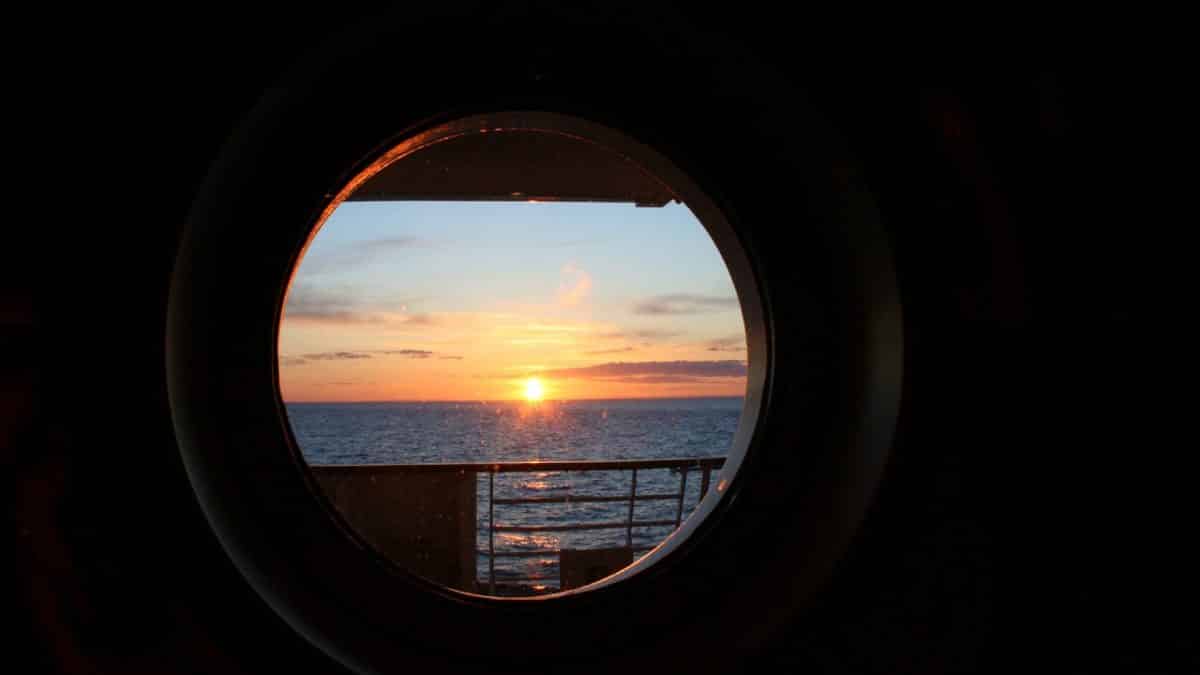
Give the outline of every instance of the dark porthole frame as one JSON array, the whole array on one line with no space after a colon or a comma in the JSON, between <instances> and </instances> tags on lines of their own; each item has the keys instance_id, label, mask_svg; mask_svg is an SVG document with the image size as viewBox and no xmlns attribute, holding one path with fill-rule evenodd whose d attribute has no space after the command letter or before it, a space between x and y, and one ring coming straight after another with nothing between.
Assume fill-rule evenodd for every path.
<instances>
[{"instance_id":1,"label":"dark porthole frame","mask_svg":"<svg viewBox=\"0 0 1200 675\"><path fill-rule=\"evenodd\" d=\"M852 158L814 109L750 58L719 64L738 47L699 36L685 59L639 26L626 26L621 54L599 54L593 44L612 41L612 24L587 27L550 50L513 48L482 28L466 38L477 54L517 52L481 69L475 60L448 58L416 71L403 90L364 98L398 60L395 44L416 50L446 36L434 22L428 35L416 35L408 23L361 24L311 56L264 99L229 142L195 201L176 261L168 307L167 380L176 437L197 498L224 548L252 587L289 625L341 662L362 673L404 669L605 671L644 659L695 672L720 671L802 606L821 585L853 534L878 481L898 412L903 351L899 299L887 241ZM277 397L276 333L283 292L302 243L340 188L404 136L448 121L496 110L538 110L589 120L652 147L692 179L726 215L751 263L766 313L762 335L771 352L761 411L743 465L718 505L674 551L620 583L540 602L514 602L449 593L384 564L332 518L297 459ZM688 74L669 87L653 76L659 69ZM643 79L616 76L647 65L655 68ZM777 120L763 110L787 108ZM472 32L470 20L453 30Z\"/></svg>"}]
</instances>

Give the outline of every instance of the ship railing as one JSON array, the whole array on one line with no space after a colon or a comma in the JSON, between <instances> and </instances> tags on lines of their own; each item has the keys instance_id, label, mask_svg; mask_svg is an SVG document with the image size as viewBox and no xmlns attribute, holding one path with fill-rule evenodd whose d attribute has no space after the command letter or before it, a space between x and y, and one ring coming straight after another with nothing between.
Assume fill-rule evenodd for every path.
<instances>
[{"instance_id":1,"label":"ship railing","mask_svg":"<svg viewBox=\"0 0 1200 675\"><path fill-rule=\"evenodd\" d=\"M689 473L694 470L700 473L699 499L703 499L709 489L713 471L723 467L724 458L674 458L646 460L571 461L528 461L478 465L475 470L488 475L488 582L489 592L495 594L496 577L495 564L497 558L543 557L556 551L496 551L496 533L510 532L519 533L563 532L624 529L626 545L634 554L651 550L653 546L633 547L633 529L639 527L671 526L673 532L682 522ZM615 471L630 472L629 491L626 495L567 495L543 497L495 498L495 478L497 473L524 473L557 471ZM497 525L496 506L547 504L562 504L609 503L626 503L625 518L617 521L543 524L535 525ZM661 493L638 493L638 471L651 469L670 469L679 472L679 487L677 492ZM675 518L639 521L634 518L636 503L653 501L675 501ZM540 574L506 579L511 582L534 583L554 581L555 577Z\"/></svg>"},{"instance_id":2,"label":"ship railing","mask_svg":"<svg viewBox=\"0 0 1200 675\"><path fill-rule=\"evenodd\" d=\"M481 477L486 475L488 502L487 525L487 549L475 551L488 559L486 585L490 594L497 593L496 560L503 558L545 558L561 553L562 548L531 551L496 550L497 533L556 533L580 531L624 530L625 545L632 555L649 551L653 546L634 546L634 529L642 527L671 527L672 532L680 526L684 518L684 505L690 473L699 473L698 499L702 500L710 488L713 472L721 469L725 461L723 457L706 458L679 458L632 460L563 461L527 461L488 463L441 463L398 465L358 465L351 468L381 473L392 471L415 473L424 471L473 473ZM496 497L496 474L564 472L627 472L629 476L629 491L622 495L576 494L530 497ZM530 525L499 524L497 509L511 506L559 504L569 505L590 503L624 504L624 518L600 522L560 522ZM669 469L679 474L678 491L645 493L638 491L638 471ZM674 501L674 517L665 519L635 520L635 507L639 502ZM560 577L545 575L505 577L503 582L518 584L537 584L560 581Z\"/></svg>"}]
</instances>

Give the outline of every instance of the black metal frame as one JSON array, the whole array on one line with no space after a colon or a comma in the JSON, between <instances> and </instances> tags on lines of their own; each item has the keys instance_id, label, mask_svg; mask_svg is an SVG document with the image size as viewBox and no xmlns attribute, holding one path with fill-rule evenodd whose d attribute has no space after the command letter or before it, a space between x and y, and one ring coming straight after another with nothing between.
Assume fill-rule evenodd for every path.
<instances>
[{"instance_id":1,"label":"black metal frame","mask_svg":"<svg viewBox=\"0 0 1200 675\"><path fill-rule=\"evenodd\" d=\"M197 193L172 274L165 342L168 392L176 437L196 498L223 548L249 585L283 621L336 659L364 673L423 668L460 671L493 666L501 653L508 669L535 669L527 654L559 670L584 665L597 671L668 652L675 670L704 671L736 667L736 656L688 649L737 634L740 647L758 643L805 605L827 579L865 513L887 458L899 405L904 337L890 247L865 180L849 148L811 100L729 40L690 28L676 16L583 18L566 33L544 16L503 25L531 33L528 41L468 13L415 25L407 6L385 20L365 21L312 52L269 92L234 134ZM641 560L644 572L585 592L520 602L456 594L403 572L370 551L336 515L304 465L278 395L276 337L287 279L332 196L400 140L449 120L495 110L543 110L588 119L647 143L685 172L729 220L717 246L745 252L747 286L761 296L761 315L746 321L752 379L758 378L762 409L740 467L708 502L709 517L685 521L675 541ZM721 593L695 593L718 582Z\"/></svg>"}]
</instances>

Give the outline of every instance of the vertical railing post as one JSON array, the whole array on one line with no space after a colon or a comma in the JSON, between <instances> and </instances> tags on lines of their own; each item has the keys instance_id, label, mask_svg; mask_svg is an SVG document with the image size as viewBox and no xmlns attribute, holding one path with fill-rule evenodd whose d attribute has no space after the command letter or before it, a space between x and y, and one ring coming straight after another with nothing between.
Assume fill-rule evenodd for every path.
<instances>
[{"instance_id":1,"label":"vertical railing post","mask_svg":"<svg viewBox=\"0 0 1200 675\"><path fill-rule=\"evenodd\" d=\"M627 546L632 550L632 525L634 517L634 510L636 498L637 482L637 468L631 468L631 483L627 523Z\"/></svg>"},{"instance_id":2,"label":"vertical railing post","mask_svg":"<svg viewBox=\"0 0 1200 675\"><path fill-rule=\"evenodd\" d=\"M688 466L686 464L681 466L680 471L681 476L680 491L675 522L675 527L678 528L681 524L684 501L686 489L686 483L688 470Z\"/></svg>"},{"instance_id":3,"label":"vertical railing post","mask_svg":"<svg viewBox=\"0 0 1200 675\"><path fill-rule=\"evenodd\" d=\"M709 463L703 465L702 475L699 498L701 501L705 496L710 484L710 478L712 467Z\"/></svg>"},{"instance_id":4,"label":"vertical railing post","mask_svg":"<svg viewBox=\"0 0 1200 675\"><path fill-rule=\"evenodd\" d=\"M489 593L495 595L495 560L494 541L495 537L494 520L494 486L495 468L494 466L489 469Z\"/></svg>"}]
</instances>

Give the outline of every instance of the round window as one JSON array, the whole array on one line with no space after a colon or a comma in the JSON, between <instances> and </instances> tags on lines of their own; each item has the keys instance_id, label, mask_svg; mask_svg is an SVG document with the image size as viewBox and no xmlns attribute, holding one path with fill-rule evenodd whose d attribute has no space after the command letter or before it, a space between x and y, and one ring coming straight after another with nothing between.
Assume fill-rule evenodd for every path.
<instances>
[{"instance_id":1,"label":"round window","mask_svg":"<svg viewBox=\"0 0 1200 675\"><path fill-rule=\"evenodd\" d=\"M406 8L387 20L358 23L279 82L234 132L197 193L173 265L166 328L166 372L174 434L200 509L237 572L278 617L309 642L360 673L408 670L598 672L635 663L699 673L736 670L741 655L811 602L850 543L881 475L899 406L904 355L901 311L886 233L853 153L810 98L730 40L686 26L620 13L568 25L538 12L514 20L530 41L475 15L413 23ZM519 111L476 115L484 105ZM728 650L694 649L733 640Z\"/></svg>"},{"instance_id":2,"label":"round window","mask_svg":"<svg viewBox=\"0 0 1200 675\"><path fill-rule=\"evenodd\" d=\"M653 564L713 508L742 459L757 413L767 352L760 332L746 329L761 322L760 304L745 257L718 207L664 158L622 134L575 118L541 113L508 113L467 118L409 137L351 180L325 211L294 266L278 333L279 391L295 444L329 508L355 537L404 570L458 592L510 598L536 597L605 585Z\"/></svg>"}]
</instances>

